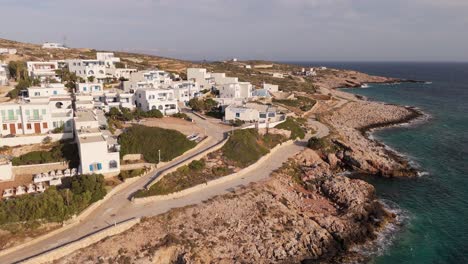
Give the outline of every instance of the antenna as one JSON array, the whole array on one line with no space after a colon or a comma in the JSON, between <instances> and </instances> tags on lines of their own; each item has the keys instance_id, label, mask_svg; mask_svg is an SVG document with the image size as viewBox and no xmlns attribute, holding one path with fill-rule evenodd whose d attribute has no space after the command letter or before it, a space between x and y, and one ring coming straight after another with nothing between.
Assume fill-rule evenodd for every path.
<instances>
[{"instance_id":1,"label":"antenna","mask_svg":"<svg viewBox=\"0 0 468 264\"><path fill-rule=\"evenodd\" d=\"M67 43L66 45L67 41L67 37L65 34L63 37L63 46L66 47L67 47Z\"/></svg>"}]
</instances>

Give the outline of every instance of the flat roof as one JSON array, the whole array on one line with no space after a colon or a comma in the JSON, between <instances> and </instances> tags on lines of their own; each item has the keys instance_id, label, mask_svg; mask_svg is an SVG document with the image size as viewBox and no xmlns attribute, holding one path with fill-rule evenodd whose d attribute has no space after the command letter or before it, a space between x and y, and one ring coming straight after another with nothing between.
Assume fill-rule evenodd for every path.
<instances>
[{"instance_id":1,"label":"flat roof","mask_svg":"<svg viewBox=\"0 0 468 264\"><path fill-rule=\"evenodd\" d=\"M77 111L76 114L76 120L79 122L96 121L97 121L97 117L95 115L92 111Z\"/></svg>"},{"instance_id":2,"label":"flat roof","mask_svg":"<svg viewBox=\"0 0 468 264\"><path fill-rule=\"evenodd\" d=\"M79 142L82 143L89 143L104 142L106 141L102 135L98 136L80 136L79 138Z\"/></svg>"}]
</instances>

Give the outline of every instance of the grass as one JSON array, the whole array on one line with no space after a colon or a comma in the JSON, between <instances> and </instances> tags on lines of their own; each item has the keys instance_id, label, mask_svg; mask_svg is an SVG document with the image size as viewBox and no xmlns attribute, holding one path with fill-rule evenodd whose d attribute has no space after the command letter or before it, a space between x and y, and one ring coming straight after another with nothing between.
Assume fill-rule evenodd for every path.
<instances>
[{"instance_id":1,"label":"grass","mask_svg":"<svg viewBox=\"0 0 468 264\"><path fill-rule=\"evenodd\" d=\"M255 162L263 156L269 152L268 148L258 143L261 139L258 133L255 129L245 129L243 130L235 130L234 132L226 143L221 150L224 156L229 160L233 161L237 166L241 167L245 167Z\"/></svg>"},{"instance_id":2,"label":"grass","mask_svg":"<svg viewBox=\"0 0 468 264\"><path fill-rule=\"evenodd\" d=\"M302 124L302 119L297 119L290 117L288 117L285 122L282 123L276 126L275 127L275 128L288 130L292 132L291 133L290 139L294 139L299 138L303 139L305 136L305 131L303 127L301 126Z\"/></svg>"},{"instance_id":3,"label":"grass","mask_svg":"<svg viewBox=\"0 0 468 264\"><path fill-rule=\"evenodd\" d=\"M60 142L54 145L50 151L35 151L24 154L18 157L13 158L12 162L14 166L26 165L39 164L51 163L65 161L69 162L71 168L76 168L79 164L79 159L77 147L75 143L71 143L69 141L65 142Z\"/></svg>"},{"instance_id":4,"label":"grass","mask_svg":"<svg viewBox=\"0 0 468 264\"><path fill-rule=\"evenodd\" d=\"M145 172L145 169L135 169L133 170L125 171L121 171L118 177L121 181L125 181L127 179L137 177L141 175Z\"/></svg>"},{"instance_id":5,"label":"grass","mask_svg":"<svg viewBox=\"0 0 468 264\"><path fill-rule=\"evenodd\" d=\"M159 163L159 149L161 156L161 161L169 161L182 154L186 151L196 146L196 143L187 139L185 135L175 130L159 128L160 127L148 127L140 125L134 125L119 136L119 143L121 147L120 155L123 156L127 154L143 154L145 160L152 163Z\"/></svg>"}]
</instances>

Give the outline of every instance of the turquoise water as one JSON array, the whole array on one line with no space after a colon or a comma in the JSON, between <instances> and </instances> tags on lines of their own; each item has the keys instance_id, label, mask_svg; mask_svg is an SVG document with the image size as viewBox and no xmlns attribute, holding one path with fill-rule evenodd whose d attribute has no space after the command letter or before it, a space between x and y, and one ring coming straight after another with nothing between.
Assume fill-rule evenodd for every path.
<instances>
[{"instance_id":1,"label":"turquoise water","mask_svg":"<svg viewBox=\"0 0 468 264\"><path fill-rule=\"evenodd\" d=\"M410 126L387 129L376 132L374 136L392 148L408 156L419 168L428 173L417 179L381 179L375 178L367 180L376 187L379 197L395 202L409 218L407 222L398 233L394 234L391 245L373 259L373 263L468 263L468 64L393 64L384 64L347 65L355 69L374 74L430 81L431 84L372 85L365 89L345 89L350 92L362 95L374 100L405 105L412 105L420 108L431 116L427 122Z\"/></svg>"},{"instance_id":2,"label":"turquoise water","mask_svg":"<svg viewBox=\"0 0 468 264\"><path fill-rule=\"evenodd\" d=\"M375 133L374 137L382 141L387 145L405 155L427 174L415 179L392 179L370 178L365 179L375 186L379 197L396 203L408 220L399 231L385 238L392 243L375 257L371 263L385 264L390 263L468 263L468 64L453 63L332 63L325 66L352 69L372 74L402 78L423 80L433 82L429 84L372 85L364 89L344 89L350 92L366 96L372 100L419 107L431 116L427 122L410 126L387 129Z\"/></svg>"}]
</instances>

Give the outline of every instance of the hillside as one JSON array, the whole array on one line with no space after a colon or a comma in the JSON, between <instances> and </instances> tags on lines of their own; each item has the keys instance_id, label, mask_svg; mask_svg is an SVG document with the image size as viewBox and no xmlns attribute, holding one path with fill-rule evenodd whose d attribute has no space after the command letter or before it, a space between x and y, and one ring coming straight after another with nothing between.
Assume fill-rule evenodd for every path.
<instances>
[{"instance_id":1,"label":"hillside","mask_svg":"<svg viewBox=\"0 0 468 264\"><path fill-rule=\"evenodd\" d=\"M140 70L155 68L179 74L184 78L187 67L203 67L214 72L225 72L227 76L238 77L240 81L248 81L255 85L260 86L263 82L280 85L280 89L287 91L297 91L312 92L316 90L311 79L289 76L291 72L299 71L301 68L297 66L264 61L226 62L212 62L196 63L182 60L151 55L114 51L115 55L121 58L121 62L131 68L136 68ZM12 61L29 61L40 60L38 61L69 59L79 58L84 59L94 59L98 50L86 48L71 48L66 50L54 49L42 49L41 45L25 43L3 39L0 39L0 48L17 48L17 55L0 55L0 59L7 62ZM272 73L281 73L286 76L283 78L272 77ZM255 68L256 65L261 67L263 65L272 65L268 68ZM251 65L252 69L245 68L246 65Z\"/></svg>"}]
</instances>

